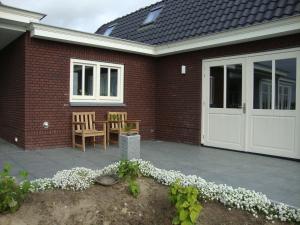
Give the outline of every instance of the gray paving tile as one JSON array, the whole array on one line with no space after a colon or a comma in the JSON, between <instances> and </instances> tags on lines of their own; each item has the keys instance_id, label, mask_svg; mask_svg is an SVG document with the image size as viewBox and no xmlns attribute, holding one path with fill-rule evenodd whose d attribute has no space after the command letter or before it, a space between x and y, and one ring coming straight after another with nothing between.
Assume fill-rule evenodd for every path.
<instances>
[{"instance_id":1,"label":"gray paving tile","mask_svg":"<svg viewBox=\"0 0 300 225\"><path fill-rule=\"evenodd\" d=\"M144 160L150 161L156 166L160 168L167 169L179 170L186 174L194 174L200 176L205 179L219 184L223 183L236 187L242 187L264 193L272 199L296 206L300 208L300 162L257 155L197 146L157 141L143 141L141 144L141 155ZM84 153L77 149L67 148L46 150L28 151L24 151L0 139L0 166L7 162L13 164L13 174L17 176L18 170L25 169L29 172L32 179L43 177L52 177L58 170L69 169L75 167L85 167L94 169L101 168L120 159L120 153L117 146L110 146L108 150L104 151L99 148L94 151L93 148L89 148Z\"/></svg>"}]
</instances>

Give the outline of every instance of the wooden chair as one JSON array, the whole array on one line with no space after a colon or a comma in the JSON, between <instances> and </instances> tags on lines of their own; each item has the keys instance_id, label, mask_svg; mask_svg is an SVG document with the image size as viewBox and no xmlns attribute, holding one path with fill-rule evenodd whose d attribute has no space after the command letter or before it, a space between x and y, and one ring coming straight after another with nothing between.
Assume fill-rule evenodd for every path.
<instances>
[{"instance_id":1,"label":"wooden chair","mask_svg":"<svg viewBox=\"0 0 300 225\"><path fill-rule=\"evenodd\" d=\"M108 112L107 117L108 122L107 137L107 142L108 144L113 141L109 139L111 134L115 134L119 135L124 132L125 132L126 126L128 126L133 125L130 131L134 133L139 133L139 126L140 120L127 120L127 112Z\"/></svg>"},{"instance_id":2,"label":"wooden chair","mask_svg":"<svg viewBox=\"0 0 300 225\"><path fill-rule=\"evenodd\" d=\"M85 152L85 138L88 137L93 137L93 141L94 147L95 148L96 141L96 137L103 136L103 143L105 151L106 149L106 127L107 121L96 121L95 118L95 112L73 112L72 117L72 140L73 148L77 147L81 147L84 152ZM80 136L82 140L82 144L80 144L76 143L76 136ZM96 129L96 124L102 124L102 130L100 130Z\"/></svg>"}]
</instances>

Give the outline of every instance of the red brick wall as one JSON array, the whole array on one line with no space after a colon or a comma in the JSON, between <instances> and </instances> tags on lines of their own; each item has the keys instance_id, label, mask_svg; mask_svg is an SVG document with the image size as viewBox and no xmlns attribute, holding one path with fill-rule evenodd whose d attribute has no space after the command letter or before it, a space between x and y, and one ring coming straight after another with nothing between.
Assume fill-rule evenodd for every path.
<instances>
[{"instance_id":1,"label":"red brick wall","mask_svg":"<svg viewBox=\"0 0 300 225\"><path fill-rule=\"evenodd\" d=\"M300 46L300 34L282 37L257 41L247 43L209 49L198 51L191 53L186 53L158 58L157 69L157 96L156 139L196 144L201 144L201 95L202 91L201 87L202 67L202 61L203 59L227 56L251 53L284 48L296 47ZM187 75L180 74L182 64L187 66Z\"/></svg>"},{"instance_id":2,"label":"red brick wall","mask_svg":"<svg viewBox=\"0 0 300 225\"><path fill-rule=\"evenodd\" d=\"M75 111L95 111L97 120L104 120L108 111L127 111L129 119L141 119L141 134L144 139L154 139L155 137L151 129L155 129L155 68L155 62L153 58L131 54L117 52L50 41L28 38L26 44L26 99L25 103L26 109L25 115L26 139L25 149L71 146L71 114ZM69 102L70 62L70 58L99 61L124 64L125 68L124 76L125 80L125 89L124 101L127 106L121 107L70 107ZM48 121L50 126L49 129L44 129L42 125L44 121Z\"/></svg>"},{"instance_id":3,"label":"red brick wall","mask_svg":"<svg viewBox=\"0 0 300 225\"><path fill-rule=\"evenodd\" d=\"M17 145L24 147L24 128L24 95L25 91L24 84L24 62L25 58L24 53L24 48L25 40L24 36L22 36L16 40L6 47L0 51L0 119L0 137L6 139L7 141L14 142L14 138L17 137L18 139Z\"/></svg>"},{"instance_id":4,"label":"red brick wall","mask_svg":"<svg viewBox=\"0 0 300 225\"><path fill-rule=\"evenodd\" d=\"M130 119L141 119L142 136L146 139L151 139L155 138L170 141L200 144L201 128L201 83L202 59L251 53L277 49L295 47L300 46L300 34L248 43L210 49L158 58L154 58L125 53L36 39L30 38L27 33L0 52L1 61L0 92L0 136L12 142L15 136L19 137L19 145L28 149L38 149L71 146L71 112L76 111L96 111L97 119L102 120L108 111L127 111ZM69 100L70 58L74 58L125 64L125 107L70 107ZM187 65L187 74L183 76L180 72L180 65ZM47 130L42 127L43 121L48 121L50 126ZM26 92L23 86L26 85ZM151 132L152 128L156 132Z\"/></svg>"}]
</instances>

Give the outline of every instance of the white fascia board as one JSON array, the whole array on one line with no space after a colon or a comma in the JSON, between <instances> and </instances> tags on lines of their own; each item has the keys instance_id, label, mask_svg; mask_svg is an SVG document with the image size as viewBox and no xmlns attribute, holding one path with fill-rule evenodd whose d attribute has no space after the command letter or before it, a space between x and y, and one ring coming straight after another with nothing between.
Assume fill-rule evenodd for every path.
<instances>
[{"instance_id":1,"label":"white fascia board","mask_svg":"<svg viewBox=\"0 0 300 225\"><path fill-rule=\"evenodd\" d=\"M262 24L254 25L244 28L236 29L203 37L200 37L168 44L156 45L149 45L137 42L90 33L82 32L74 30L61 28L37 23L31 23L31 36L37 38L81 45L107 49L157 57L204 49L221 46L247 42L292 34L300 32L300 16L296 16Z\"/></svg>"},{"instance_id":2,"label":"white fascia board","mask_svg":"<svg viewBox=\"0 0 300 225\"><path fill-rule=\"evenodd\" d=\"M0 7L0 19L2 19L19 22L23 23L28 24L32 22L38 23L38 22L47 15L44 14L35 12L24 10L1 4Z\"/></svg>"},{"instance_id":3,"label":"white fascia board","mask_svg":"<svg viewBox=\"0 0 300 225\"><path fill-rule=\"evenodd\" d=\"M19 24L12 23L2 22L0 19L0 28L2 29L15 31L24 33L25 31L26 33L26 26L23 25L23 26Z\"/></svg>"},{"instance_id":4,"label":"white fascia board","mask_svg":"<svg viewBox=\"0 0 300 225\"><path fill-rule=\"evenodd\" d=\"M300 16L296 16L285 19L282 19L275 21L257 25L253 25L245 28L236 29L231 31L224 32L203 37L195 38L170 44L165 44L157 46L155 51L157 56L162 56L203 49L246 42L281 36L300 32Z\"/></svg>"},{"instance_id":5,"label":"white fascia board","mask_svg":"<svg viewBox=\"0 0 300 225\"><path fill-rule=\"evenodd\" d=\"M82 32L74 30L61 28L42 24L31 23L31 37L62 42L95 47L113 50L133 53L145 55L149 55L154 56L154 46L149 45L110 37L104 37L106 36L90 33Z\"/></svg>"}]
</instances>

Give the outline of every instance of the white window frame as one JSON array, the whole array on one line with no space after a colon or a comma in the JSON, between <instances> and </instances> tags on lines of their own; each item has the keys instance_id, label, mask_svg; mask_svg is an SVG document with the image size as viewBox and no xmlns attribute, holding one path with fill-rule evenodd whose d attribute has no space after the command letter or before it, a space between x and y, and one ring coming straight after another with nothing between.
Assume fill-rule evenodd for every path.
<instances>
[{"instance_id":1,"label":"white window frame","mask_svg":"<svg viewBox=\"0 0 300 225\"><path fill-rule=\"evenodd\" d=\"M103 62L86 60L76 59L71 59L70 62L70 103L110 103L123 104L124 100L124 65L120 64L116 64ZM84 80L84 76L85 72L84 70L84 66L94 66L93 87L93 96L85 96L73 95L73 71L74 65L83 65L83 74L82 79ZM109 74L110 74L110 69L118 69L118 80L117 95L116 97L108 96L100 96L100 68L108 68ZM110 94L110 75L108 77L108 94ZM84 82L82 84L84 88Z\"/></svg>"}]
</instances>

